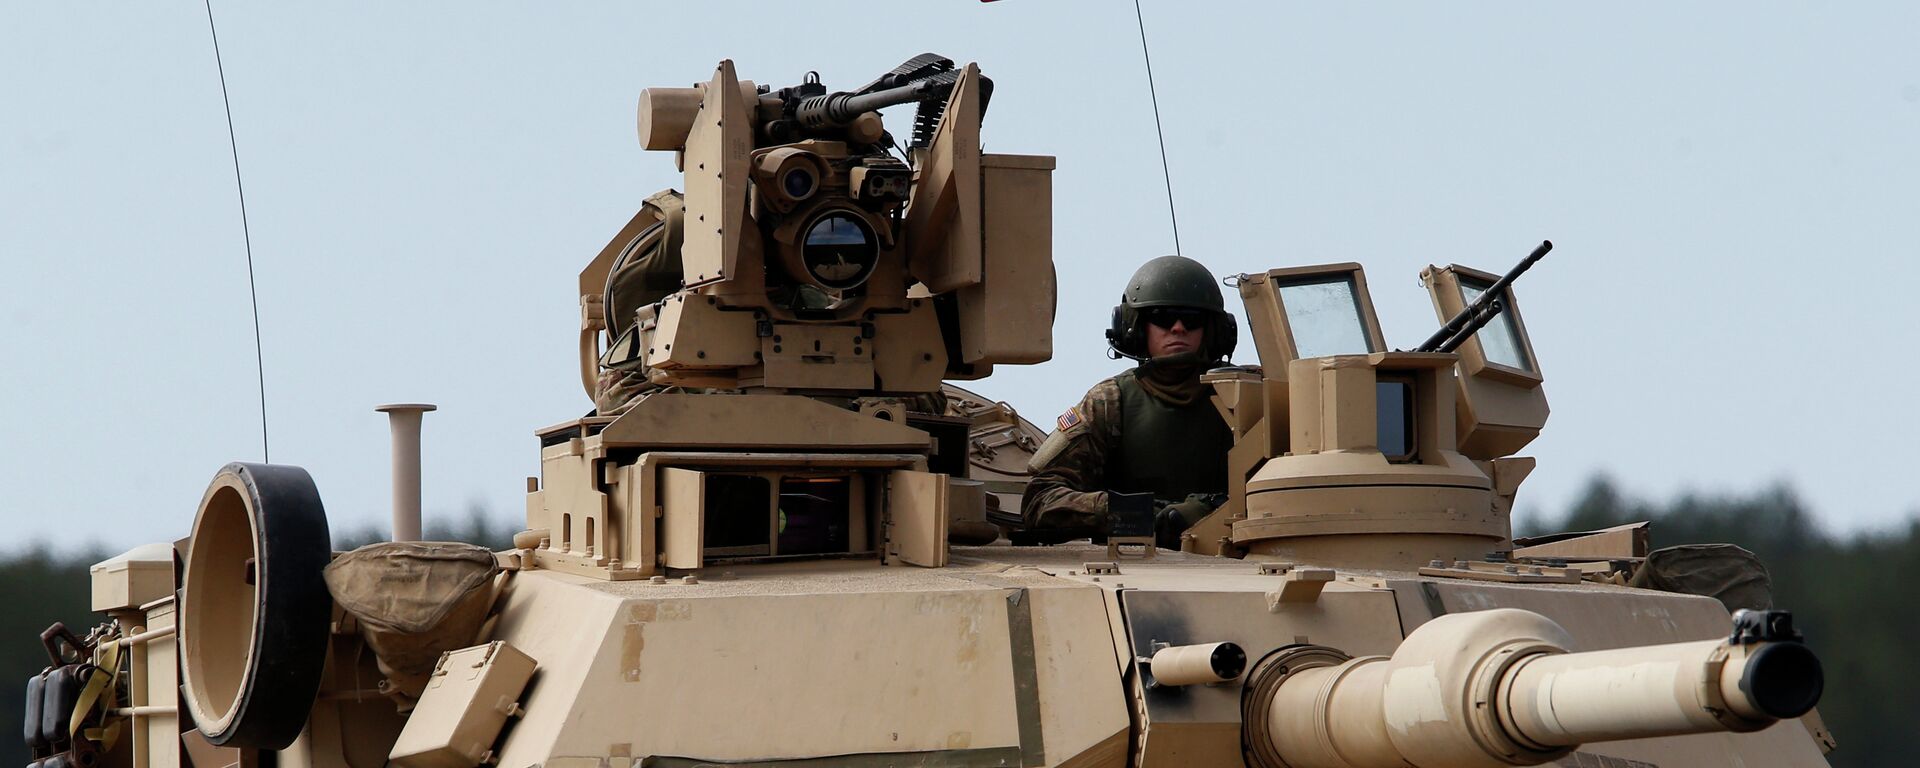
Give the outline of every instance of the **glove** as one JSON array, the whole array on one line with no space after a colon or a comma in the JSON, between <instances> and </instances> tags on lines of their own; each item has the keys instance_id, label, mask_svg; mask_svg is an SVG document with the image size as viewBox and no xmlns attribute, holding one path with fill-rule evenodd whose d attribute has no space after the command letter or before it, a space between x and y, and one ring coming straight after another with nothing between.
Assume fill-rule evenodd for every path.
<instances>
[{"instance_id":1,"label":"glove","mask_svg":"<svg viewBox=\"0 0 1920 768\"><path fill-rule=\"evenodd\" d=\"M1183 501L1168 503L1157 510L1155 518L1155 532L1156 544L1159 548L1176 550L1180 548L1181 534L1209 514L1217 507L1206 494L1191 494Z\"/></svg>"}]
</instances>

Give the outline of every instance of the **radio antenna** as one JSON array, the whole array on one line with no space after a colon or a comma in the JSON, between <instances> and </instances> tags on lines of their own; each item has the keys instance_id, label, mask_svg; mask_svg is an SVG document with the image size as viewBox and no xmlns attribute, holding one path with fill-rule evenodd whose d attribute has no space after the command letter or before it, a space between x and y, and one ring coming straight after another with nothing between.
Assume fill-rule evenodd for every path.
<instances>
[{"instance_id":1,"label":"radio antenna","mask_svg":"<svg viewBox=\"0 0 1920 768\"><path fill-rule=\"evenodd\" d=\"M1150 96L1153 107L1155 123L1163 169L1163 177L1165 181L1170 220L1172 227L1176 255L1183 255L1180 248L1176 215L1165 141L1157 100L1157 93L1154 84L1143 17L1139 0L1134 0L1136 12L1136 20L1139 27L1143 58L1146 67Z\"/></svg>"},{"instance_id":2,"label":"radio antenna","mask_svg":"<svg viewBox=\"0 0 1920 768\"><path fill-rule=\"evenodd\" d=\"M210 0L203 0L213 44L229 135L229 141L243 230L256 355L256 368L259 397L263 463L270 463L266 394L264 384L264 368L260 328L259 309L245 200L230 103Z\"/></svg>"}]
</instances>

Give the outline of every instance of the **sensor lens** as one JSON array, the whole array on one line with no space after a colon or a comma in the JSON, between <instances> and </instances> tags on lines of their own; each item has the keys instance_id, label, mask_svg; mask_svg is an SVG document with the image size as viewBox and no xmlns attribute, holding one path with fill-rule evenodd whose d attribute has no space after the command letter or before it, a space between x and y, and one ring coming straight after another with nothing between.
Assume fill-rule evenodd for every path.
<instances>
[{"instance_id":1,"label":"sensor lens","mask_svg":"<svg viewBox=\"0 0 1920 768\"><path fill-rule=\"evenodd\" d=\"M804 168L797 168L787 172L782 178L783 190L788 197L796 201L804 199L813 193L815 185L814 175Z\"/></svg>"},{"instance_id":2,"label":"sensor lens","mask_svg":"<svg viewBox=\"0 0 1920 768\"><path fill-rule=\"evenodd\" d=\"M874 234L865 221L847 212L837 211L823 214L808 227L802 250L803 263L810 276L821 285L833 289L851 288L865 281L877 263L878 247Z\"/></svg>"}]
</instances>

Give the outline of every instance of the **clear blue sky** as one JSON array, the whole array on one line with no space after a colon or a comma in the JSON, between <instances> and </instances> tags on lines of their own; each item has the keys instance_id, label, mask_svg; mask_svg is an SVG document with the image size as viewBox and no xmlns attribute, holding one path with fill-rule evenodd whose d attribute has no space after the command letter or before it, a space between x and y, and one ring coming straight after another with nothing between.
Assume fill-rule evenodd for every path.
<instances>
[{"instance_id":1,"label":"clear blue sky","mask_svg":"<svg viewBox=\"0 0 1920 768\"><path fill-rule=\"evenodd\" d=\"M1365 264L1390 346L1415 345L1435 322L1415 275L1428 262L1503 269L1544 237L1560 246L1519 288L1553 409L1520 510L1558 512L1597 471L1649 496L1791 483L1836 531L1888 526L1920 507L1912 466L1916 263L1920 229L1920 6L1908 3L1473 4L1146 3L1184 249L1222 274L1349 259ZM1131 2L943 1L902 4L734 4L216 4L252 221L274 459L312 470L338 528L385 520L387 429L376 403L426 400L426 509L451 514L475 503L515 516L537 456L532 430L587 410L575 371L575 275L653 190L680 185L669 156L637 148L632 107L641 87L688 85L732 57L742 77L784 86L817 69L830 87L853 87L922 50L979 62L998 85L983 137L990 151L1056 154L1054 246L1061 286L1055 360L978 384L1043 425L1117 364L1104 358L1100 331L1127 272L1173 248ZM125 545L184 536L205 483L226 460L261 458L247 279L215 62L199 4L11 4L0 10L0 478L0 518L43 540Z\"/></svg>"}]
</instances>

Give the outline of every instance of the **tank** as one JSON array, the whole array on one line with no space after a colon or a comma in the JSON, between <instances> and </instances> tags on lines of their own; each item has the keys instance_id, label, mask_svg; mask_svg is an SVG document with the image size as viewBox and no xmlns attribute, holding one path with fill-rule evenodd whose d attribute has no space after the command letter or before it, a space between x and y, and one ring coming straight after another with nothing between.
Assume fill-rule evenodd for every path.
<instances>
[{"instance_id":1,"label":"tank","mask_svg":"<svg viewBox=\"0 0 1920 768\"><path fill-rule=\"evenodd\" d=\"M1289 266L1233 277L1259 363L1208 372L1213 403L1234 434L1227 499L1163 550L1129 513L1088 539L1036 546L1017 513L1029 459L1046 434L1011 409L953 385L1052 356L1051 156L983 153L980 131L993 86L977 67L927 53L854 90L830 91L815 75L781 89L742 80L725 60L693 87L643 90L636 118L641 147L673 155L685 187L653 195L578 275L580 380L593 412L534 431L540 475L526 479L525 528L503 552L418 537L418 436L426 404L392 404L396 541L333 553L320 491L299 467L235 463L216 472L182 540L143 547L93 567L92 604L105 622L83 635L56 625L44 635L50 666L26 687L35 767L624 768L715 765L870 766L1820 766L1833 743L1817 720L1821 667L1783 610L1631 585L1653 562L1643 526L1514 541L1508 515L1534 460L1519 455L1548 419L1541 369L1514 297L1513 278L1548 252L1544 246L1504 276L1450 264L1421 274L1443 329L1411 352L1386 347L1360 264Z\"/></svg>"}]
</instances>

